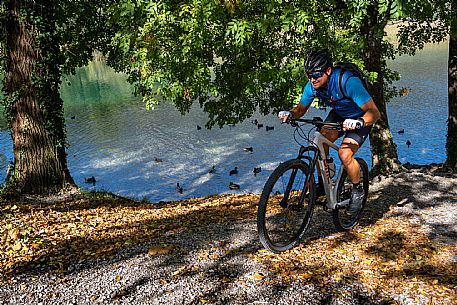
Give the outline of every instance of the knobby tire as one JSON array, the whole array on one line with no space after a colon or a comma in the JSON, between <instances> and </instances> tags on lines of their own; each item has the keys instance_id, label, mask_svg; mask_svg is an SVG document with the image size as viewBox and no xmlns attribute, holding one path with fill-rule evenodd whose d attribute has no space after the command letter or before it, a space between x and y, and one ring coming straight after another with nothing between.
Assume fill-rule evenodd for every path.
<instances>
[{"instance_id":1,"label":"knobby tire","mask_svg":"<svg viewBox=\"0 0 457 305\"><path fill-rule=\"evenodd\" d=\"M362 215L367 199L368 195L369 183L369 175L368 166L366 162L361 158L356 158L356 159L360 166L361 176L361 181L363 189L365 194L363 200L361 209L354 215L348 215L346 212L346 207L338 207L332 211L333 221L335 226L338 231L346 231L351 229L355 227L358 223ZM346 170L344 170L341 177L337 187L337 202L340 202L346 199L350 198L352 188L352 184L347 174Z\"/></svg>"},{"instance_id":2,"label":"knobby tire","mask_svg":"<svg viewBox=\"0 0 457 305\"><path fill-rule=\"evenodd\" d=\"M309 226L316 200L315 195L315 183L313 175L310 171L310 167L303 160L297 159L292 159L280 164L272 173L264 186L259 203L258 209L257 222L259 237L261 242L265 248L274 253L285 251L295 246L300 242Z\"/></svg>"}]
</instances>

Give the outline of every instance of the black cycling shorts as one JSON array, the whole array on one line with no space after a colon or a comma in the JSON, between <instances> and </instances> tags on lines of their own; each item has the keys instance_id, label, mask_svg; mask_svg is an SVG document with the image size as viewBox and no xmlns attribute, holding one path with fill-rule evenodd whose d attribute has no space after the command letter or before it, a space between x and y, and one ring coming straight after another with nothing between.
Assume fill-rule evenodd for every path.
<instances>
[{"instance_id":1,"label":"black cycling shorts","mask_svg":"<svg viewBox=\"0 0 457 305\"><path fill-rule=\"evenodd\" d=\"M372 127L371 125L369 126L365 126L360 129L356 130L346 131L339 131L338 133L338 137L345 135L345 138L350 138L356 141L360 147L362 146L369 134ZM333 108L329 113L327 117L324 122L335 123L342 123L345 119L337 114L335 110Z\"/></svg>"}]
</instances>

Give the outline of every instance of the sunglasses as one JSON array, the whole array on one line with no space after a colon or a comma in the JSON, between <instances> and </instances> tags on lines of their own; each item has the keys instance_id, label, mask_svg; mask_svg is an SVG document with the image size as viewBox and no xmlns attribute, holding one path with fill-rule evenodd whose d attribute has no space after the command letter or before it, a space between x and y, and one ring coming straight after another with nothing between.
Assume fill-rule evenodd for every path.
<instances>
[{"instance_id":1,"label":"sunglasses","mask_svg":"<svg viewBox=\"0 0 457 305\"><path fill-rule=\"evenodd\" d=\"M317 79L321 77L322 77L322 75L326 72L322 71L314 71L316 72L308 73L307 74L308 78L311 79Z\"/></svg>"}]
</instances>

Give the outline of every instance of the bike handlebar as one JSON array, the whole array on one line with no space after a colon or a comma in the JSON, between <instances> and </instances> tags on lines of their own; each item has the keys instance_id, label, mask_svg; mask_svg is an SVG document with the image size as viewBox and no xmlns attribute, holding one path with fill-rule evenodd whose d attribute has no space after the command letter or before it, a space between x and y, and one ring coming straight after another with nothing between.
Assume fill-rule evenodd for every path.
<instances>
[{"instance_id":1,"label":"bike handlebar","mask_svg":"<svg viewBox=\"0 0 457 305\"><path fill-rule=\"evenodd\" d=\"M289 123L293 126L297 126L299 122L309 124L311 124L319 128L323 127L324 126L328 126L332 128L333 129L341 130L342 128L342 123L340 122L325 122L319 117L315 117L312 119L308 119L294 118L288 117L286 122L283 123Z\"/></svg>"}]
</instances>

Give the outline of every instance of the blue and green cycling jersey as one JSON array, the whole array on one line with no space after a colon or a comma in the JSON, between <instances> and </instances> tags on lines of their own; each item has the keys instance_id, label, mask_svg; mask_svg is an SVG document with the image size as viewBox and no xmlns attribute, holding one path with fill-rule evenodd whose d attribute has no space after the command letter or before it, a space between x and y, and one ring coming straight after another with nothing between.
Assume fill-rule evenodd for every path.
<instances>
[{"instance_id":1,"label":"blue and green cycling jersey","mask_svg":"<svg viewBox=\"0 0 457 305\"><path fill-rule=\"evenodd\" d=\"M309 80L303 91L300 101L301 105L308 106L311 104L315 97L319 98L325 105L334 109L337 114L343 118L356 118L361 117L365 112L360 108L372 98L363 85L359 77L354 76L350 71L345 71L341 82L345 95L349 98L344 98L338 84L339 80L339 75L342 69L335 68L330 75L327 85L325 88L314 89L310 81Z\"/></svg>"}]
</instances>

